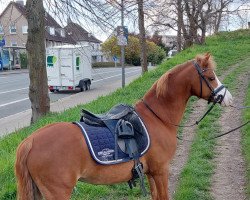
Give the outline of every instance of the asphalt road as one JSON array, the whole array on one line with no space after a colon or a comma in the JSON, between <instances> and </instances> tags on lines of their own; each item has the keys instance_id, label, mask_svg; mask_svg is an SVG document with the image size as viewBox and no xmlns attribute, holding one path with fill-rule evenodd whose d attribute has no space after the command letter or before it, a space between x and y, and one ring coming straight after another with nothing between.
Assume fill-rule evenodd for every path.
<instances>
[{"instance_id":1,"label":"asphalt road","mask_svg":"<svg viewBox=\"0 0 250 200\"><path fill-rule=\"evenodd\" d=\"M29 78L28 73L12 74L0 75L0 119L9 116L26 110L30 108L30 101L28 96ZM92 82L91 89L102 87L103 84L109 84L113 82L121 79L121 68L104 68L100 69L93 69L92 74L93 81ZM80 91L60 91L62 92L49 93L51 102L54 102L62 98L75 94ZM141 73L141 67L132 67L130 68L126 68L125 71L126 77L138 75L138 77Z\"/></svg>"}]
</instances>

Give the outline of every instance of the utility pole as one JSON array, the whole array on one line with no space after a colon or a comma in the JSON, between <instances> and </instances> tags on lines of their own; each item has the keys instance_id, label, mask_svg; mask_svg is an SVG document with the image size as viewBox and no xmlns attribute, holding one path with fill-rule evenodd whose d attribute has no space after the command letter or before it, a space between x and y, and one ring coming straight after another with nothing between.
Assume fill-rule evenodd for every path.
<instances>
[{"instance_id":1,"label":"utility pole","mask_svg":"<svg viewBox=\"0 0 250 200\"><path fill-rule=\"evenodd\" d=\"M125 86L125 68L124 64L125 56L125 46L123 45L121 45L121 58L122 74L122 88L126 87ZM121 25L123 29L124 27L124 0L121 0Z\"/></svg>"}]
</instances>

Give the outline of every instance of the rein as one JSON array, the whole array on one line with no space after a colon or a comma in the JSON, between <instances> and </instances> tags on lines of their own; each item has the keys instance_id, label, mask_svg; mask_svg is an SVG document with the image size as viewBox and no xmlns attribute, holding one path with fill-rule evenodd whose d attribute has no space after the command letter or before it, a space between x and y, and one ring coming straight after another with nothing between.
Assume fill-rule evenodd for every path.
<instances>
[{"instance_id":1,"label":"rein","mask_svg":"<svg viewBox=\"0 0 250 200\"><path fill-rule=\"evenodd\" d=\"M206 140L204 141L206 141L218 138L228 134L237 130L245 126L249 123L250 123L250 121L248 121L243 124L230 130L226 132L213 137L211 137ZM187 140L183 139L178 136L177 137L178 139L183 141L192 142L194 141L191 140Z\"/></svg>"},{"instance_id":2,"label":"rein","mask_svg":"<svg viewBox=\"0 0 250 200\"><path fill-rule=\"evenodd\" d=\"M213 108L217 102L214 102L212 105L199 120L194 123L190 125L185 125L175 124L171 122L167 121L169 122L166 122L174 126L179 127L191 127L199 124L205 117ZM145 101L146 100L142 99L141 100L143 103L148 109L149 110L161 121L164 123L165 123L151 108Z\"/></svg>"}]
</instances>

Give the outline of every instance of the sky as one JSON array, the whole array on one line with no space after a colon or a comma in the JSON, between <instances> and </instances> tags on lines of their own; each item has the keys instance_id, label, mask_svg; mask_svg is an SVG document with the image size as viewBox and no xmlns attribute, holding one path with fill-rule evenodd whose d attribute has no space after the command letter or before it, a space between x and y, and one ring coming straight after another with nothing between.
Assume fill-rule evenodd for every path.
<instances>
[{"instance_id":1,"label":"sky","mask_svg":"<svg viewBox=\"0 0 250 200\"><path fill-rule=\"evenodd\" d=\"M243 13L244 20L243 21L239 20L236 16L229 18L227 22L224 22L222 29L223 30L228 30L226 31L232 30L230 31L240 28L246 28L247 26L247 22L250 22L250 11L248 10L246 11L242 11ZM84 24L80 24L89 32L90 32L101 41L105 41L107 37L111 34L112 30L104 32L101 30L95 27L92 26L94 25ZM0 0L0 13L3 11L11 0ZM137 28L129 25L129 32L134 32ZM235 4L234 2L231 6L232 10L233 8L238 6L238 4L236 2L239 0L235 0ZM170 35L172 35L175 33L172 31L170 31L164 34ZM249 1L248 5L249 7L248 8L249 10L250 6L250 0L246 0ZM243 23L245 23L245 27L242 27ZM26 3L26 0L23 1Z\"/></svg>"}]
</instances>

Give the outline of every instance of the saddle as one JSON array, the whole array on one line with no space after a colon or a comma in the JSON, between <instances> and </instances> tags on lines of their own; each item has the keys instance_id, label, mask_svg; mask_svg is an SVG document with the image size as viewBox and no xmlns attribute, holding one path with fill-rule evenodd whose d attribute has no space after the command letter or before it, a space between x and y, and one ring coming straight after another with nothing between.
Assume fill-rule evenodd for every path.
<instances>
[{"instance_id":1,"label":"saddle","mask_svg":"<svg viewBox=\"0 0 250 200\"><path fill-rule=\"evenodd\" d=\"M146 129L142 121L136 112L134 108L128 105L120 104L110 109L107 113L101 114L95 114L83 109L80 122L84 124L85 133L90 127L94 127L95 130L99 130L100 128L107 129L111 132L114 138L114 153L113 157L114 161L122 160L120 151L127 155L128 159L124 161L134 160L134 166L132 170L132 179L128 181L129 186L132 190L132 186L136 186L135 181L138 177L139 178L142 191L145 196L146 192L144 184L144 179L143 166L139 159L148 149L150 143L148 134ZM112 152L111 148L106 148L101 151L97 154L105 155L105 159L110 159L106 163L116 164L111 162ZM147 143L145 148L145 137ZM105 162L100 163L105 165ZM90 146L89 142L86 143ZM88 149L93 149L92 147ZM94 158L97 156L93 156Z\"/></svg>"}]
</instances>

